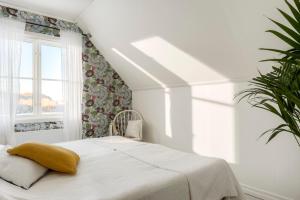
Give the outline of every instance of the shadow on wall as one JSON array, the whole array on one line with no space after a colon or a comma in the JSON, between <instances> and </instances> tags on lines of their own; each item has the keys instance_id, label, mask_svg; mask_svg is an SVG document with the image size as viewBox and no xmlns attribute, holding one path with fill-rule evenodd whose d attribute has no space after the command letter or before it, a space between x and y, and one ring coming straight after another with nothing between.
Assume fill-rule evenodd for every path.
<instances>
[{"instance_id":1,"label":"shadow on wall","mask_svg":"<svg viewBox=\"0 0 300 200\"><path fill-rule=\"evenodd\" d=\"M143 115L145 119L145 136L145 140L153 142L157 142L179 149L183 150L192 151L192 137L189 133L191 132L192 126L192 111L190 99L191 91L189 90L184 91L184 95L181 98L179 102L175 100L179 98L174 98L170 88L168 88L167 84L163 82L158 78L144 69L144 68L135 62L121 51L117 49L113 48L112 50L119 56L140 71L157 84L158 84L161 89L153 91L157 94L154 94L155 98L151 97L146 99L152 99L153 101L143 103L143 108L149 108L149 110L140 110ZM184 114L185 122L189 123L185 126L184 125L186 134L172 134L175 132L173 130L181 131L183 126L181 126L181 117L177 118L176 116L180 116L180 114ZM161 70L164 70L164 75L167 71L170 76L178 81L183 85L187 84L183 79L163 67L161 67ZM160 65L155 59L151 59L155 66L160 66ZM175 110L176 104L184 105L184 107L180 106ZM148 116L152 116L155 115L155 121ZM156 134L150 134L152 133L158 133ZM176 124L178 126L173 126Z\"/></svg>"},{"instance_id":2,"label":"shadow on wall","mask_svg":"<svg viewBox=\"0 0 300 200\"><path fill-rule=\"evenodd\" d=\"M240 181L248 185L296 199L300 199L300 191L295 187L300 185L300 176L297 168L300 164L299 152L292 139L285 135L266 146L262 144L264 140L256 141L260 133L276 124L276 119L268 113L250 108L248 104L243 103L236 105L233 99L233 94L245 87L244 83L232 81L240 78L244 80L254 76L256 72L257 61L270 56L256 50L260 47L280 47L280 42L262 32L270 27L270 23L265 19L264 14L276 19L277 13L275 7L283 7L284 1L278 0L270 1L252 0L215 1L195 0L186 1L178 0L151 1L141 0L122 1L112 0L95 0L81 17L82 20L94 36L93 41L104 54L129 86L133 89L133 106L142 113L146 120L145 135L147 141L159 143L182 150L194 152L204 155L223 158L229 161Z\"/></svg>"},{"instance_id":3,"label":"shadow on wall","mask_svg":"<svg viewBox=\"0 0 300 200\"><path fill-rule=\"evenodd\" d=\"M153 87L153 83L142 73L132 69L132 66L116 56L110 49L115 48L139 64L144 63L140 66L167 85L180 84L184 81L191 83L215 80L232 79L245 79L256 74L256 61L260 59L261 54L257 54L257 48L271 45L262 45L268 41L263 31L270 23L261 15L275 9L267 3L257 5L257 1L216 1L194 0L188 1L174 0L154 1L136 0L119 2L115 0L96 0L79 19L87 26L95 37L91 39L107 57L128 85L133 89ZM165 48L173 55L177 55L177 50L183 52L181 59L189 62L179 62L165 57L166 53ZM271 46L278 42L272 39ZM192 71L187 72L181 68L187 68ZM173 74L168 73L165 69L169 69ZM179 79L174 76L179 74ZM202 68L198 66L210 66ZM110 16L108 21L107 16Z\"/></svg>"},{"instance_id":4,"label":"shadow on wall","mask_svg":"<svg viewBox=\"0 0 300 200\"><path fill-rule=\"evenodd\" d=\"M236 146L235 143L234 116L233 101L234 92L233 85L228 84L225 86L221 85L222 88L215 86L189 86L188 80L195 79L198 75L194 72L221 75L208 66L189 55L160 37L152 37L141 41L133 42L132 45L154 63L153 66L160 66L162 70L174 79L180 84L175 88L169 88L167 84L146 70L118 49L113 48L114 52L150 78L160 86L161 90L144 91L144 95L151 94L148 98L151 101L144 100L140 101L135 99L135 102L144 102L136 108L142 109L146 123L146 141L158 142L181 150L193 152L203 155L223 158L232 163L235 163L237 159L235 153ZM149 107L149 111L144 109Z\"/></svg>"},{"instance_id":5,"label":"shadow on wall","mask_svg":"<svg viewBox=\"0 0 300 200\"><path fill-rule=\"evenodd\" d=\"M228 80L244 77L249 77L256 73L256 69L251 66L257 59L254 52L263 40L252 40L252 35L257 35L256 29L249 30L249 24L254 23L258 26L265 26L263 22L258 25L257 21L262 22L261 9L270 8L270 4L262 4L257 10L257 4L250 1L201 1L197 0L185 1L178 0L150 1L133 0L133 1L99 0L94 2L80 18L97 38L94 38L96 44L107 56L120 74L132 89L144 89L153 89L153 84L161 90L136 91L133 98L135 108L140 109L146 119L146 136L148 141L159 142L183 150L196 152L205 155L221 157L235 163L238 159L236 153L237 146L236 142L235 115L233 104L234 85ZM225 85L198 86L197 83L211 80L219 80L228 81ZM240 18L250 12L250 18ZM250 48L244 48L245 38L249 40L245 42ZM94 25L95 18L101 27ZM244 9L235 9L239 4ZM106 16L110 16L109 21Z\"/></svg>"},{"instance_id":6,"label":"shadow on wall","mask_svg":"<svg viewBox=\"0 0 300 200\"><path fill-rule=\"evenodd\" d=\"M267 146L261 141L257 141L259 134L271 127L276 125L277 121L269 113L251 108L247 103L235 104L234 95L246 87L247 83L227 81L219 83L210 83L189 85L185 79L193 75L193 67L197 67L204 71L211 70L210 67L200 62L161 38L155 37L154 44L149 44L133 43L136 48L144 53L145 58L150 59L154 66L161 66L162 70L174 79L180 80L180 84L172 88L148 71L115 47L113 50L116 54L136 68L159 85L161 89L136 90L133 94L133 106L143 114L145 119L145 141L160 143L181 150L195 153L206 156L222 158L229 162L241 182L273 192L276 187L276 192L288 196L292 193L295 197L300 196L296 186L300 184L300 178L289 179L291 173L297 170L296 166L291 164L291 160L284 155L293 154L296 159L293 163L300 163L300 159L296 154L296 145L291 147L292 139L284 135L283 142L278 140ZM278 159L282 164L274 166L270 169L270 163L278 163ZM284 145L285 149L277 148ZM265 181L260 181L262 176ZM283 183L288 186L282 187Z\"/></svg>"}]
</instances>

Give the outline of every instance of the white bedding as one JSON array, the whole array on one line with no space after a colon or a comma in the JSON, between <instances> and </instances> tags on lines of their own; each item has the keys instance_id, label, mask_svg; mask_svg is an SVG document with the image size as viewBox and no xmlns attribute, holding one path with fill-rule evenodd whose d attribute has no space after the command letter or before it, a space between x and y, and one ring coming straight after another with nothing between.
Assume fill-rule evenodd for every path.
<instances>
[{"instance_id":1,"label":"white bedding","mask_svg":"<svg viewBox=\"0 0 300 200\"><path fill-rule=\"evenodd\" d=\"M79 154L81 158L77 175L73 176L60 174L52 172L45 176L28 190L25 190L4 181L0 179L0 200L219 200L225 197L232 197L237 200L244 200L240 187L227 163L222 160L204 157L199 156L178 151L159 145L133 141L120 137L115 136L103 138L84 140L57 144L73 150Z\"/></svg>"}]
</instances>

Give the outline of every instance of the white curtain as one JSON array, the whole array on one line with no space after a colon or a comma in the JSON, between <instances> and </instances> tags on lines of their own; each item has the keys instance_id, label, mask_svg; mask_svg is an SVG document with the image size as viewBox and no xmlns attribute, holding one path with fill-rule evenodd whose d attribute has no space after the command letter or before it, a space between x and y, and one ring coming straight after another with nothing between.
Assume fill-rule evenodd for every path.
<instances>
[{"instance_id":1,"label":"white curtain","mask_svg":"<svg viewBox=\"0 0 300 200\"><path fill-rule=\"evenodd\" d=\"M61 40L64 46L66 47L63 54L63 61L64 65L63 72L63 85L64 107L64 116L63 120L64 124L64 138L66 141L73 140L82 139L82 122L81 118L82 88L82 38L81 34L69 32L61 31Z\"/></svg>"},{"instance_id":2,"label":"white curtain","mask_svg":"<svg viewBox=\"0 0 300 200\"><path fill-rule=\"evenodd\" d=\"M21 57L22 45L24 34L25 23L12 20L8 18L0 18L0 144L15 144L15 139L14 128L16 111L19 94L19 80L15 77L19 76Z\"/></svg>"}]
</instances>

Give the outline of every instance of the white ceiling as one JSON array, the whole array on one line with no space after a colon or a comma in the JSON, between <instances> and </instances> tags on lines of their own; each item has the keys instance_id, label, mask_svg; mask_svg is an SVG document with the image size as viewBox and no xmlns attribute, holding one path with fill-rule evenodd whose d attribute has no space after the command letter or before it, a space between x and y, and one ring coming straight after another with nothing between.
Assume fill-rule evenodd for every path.
<instances>
[{"instance_id":1,"label":"white ceiling","mask_svg":"<svg viewBox=\"0 0 300 200\"><path fill-rule=\"evenodd\" d=\"M93 0L0 0L0 4L7 6L16 7L14 8L22 9L36 13L67 20L70 21L75 21L84 10L87 6L88 7Z\"/></svg>"},{"instance_id":2,"label":"white ceiling","mask_svg":"<svg viewBox=\"0 0 300 200\"><path fill-rule=\"evenodd\" d=\"M278 0L272 0L272 4L264 3L260 0L234 0L230 1L218 0L212 1L200 0L94 0L91 4L81 15L78 20L78 24L92 34L92 41L132 90L200 84L215 83L227 81L245 81L256 75L258 66L263 66L261 70L268 69L269 63L257 63L260 60L271 56L266 52L258 51L259 47L282 47L280 40L274 40L273 36L265 34L264 30L274 26L266 19L265 15L275 19L278 14L275 7L283 7L284 1Z\"/></svg>"},{"instance_id":3,"label":"white ceiling","mask_svg":"<svg viewBox=\"0 0 300 200\"><path fill-rule=\"evenodd\" d=\"M17 8L22 8L37 13L78 22L81 28L92 34L92 41L129 86L132 90L147 88L166 87L204 83L241 80L247 80L256 75L258 66L265 66L269 64L257 64L259 60L268 58L269 54L256 50L260 47L278 47L281 43L263 32L271 25L265 18L265 14L273 18L278 15L275 7L282 7L284 2L280 0L274 0L274 4L263 3L259 0L236 0L228 1L218 0L214 1L196 0L183 1L179 0L94 0L0 0L0 1Z\"/></svg>"}]
</instances>

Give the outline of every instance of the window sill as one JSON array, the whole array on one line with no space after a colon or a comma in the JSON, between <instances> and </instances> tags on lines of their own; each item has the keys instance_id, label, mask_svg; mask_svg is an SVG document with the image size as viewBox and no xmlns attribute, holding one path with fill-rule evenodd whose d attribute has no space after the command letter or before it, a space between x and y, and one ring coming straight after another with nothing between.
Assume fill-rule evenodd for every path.
<instances>
[{"instance_id":1,"label":"window sill","mask_svg":"<svg viewBox=\"0 0 300 200\"><path fill-rule=\"evenodd\" d=\"M62 121L63 119L63 117L59 115L57 116L25 116L19 117L19 116L17 117L15 122L16 124L21 123L32 123L43 122L58 121Z\"/></svg>"}]
</instances>

